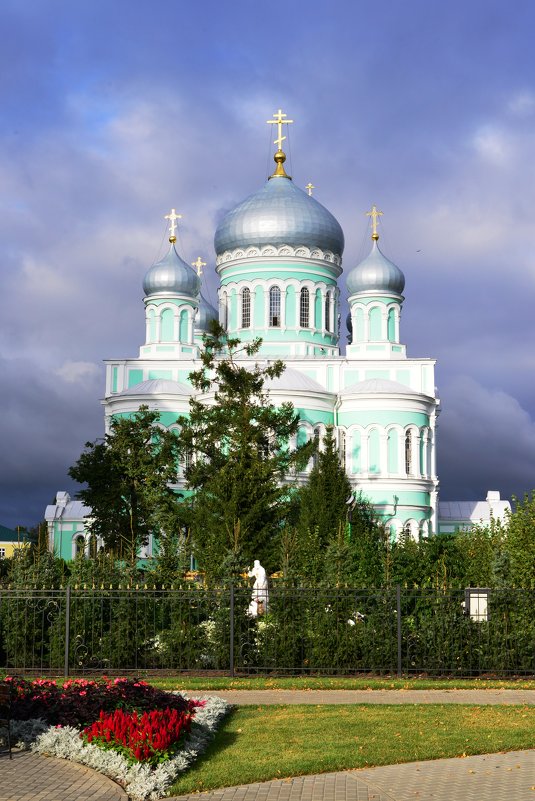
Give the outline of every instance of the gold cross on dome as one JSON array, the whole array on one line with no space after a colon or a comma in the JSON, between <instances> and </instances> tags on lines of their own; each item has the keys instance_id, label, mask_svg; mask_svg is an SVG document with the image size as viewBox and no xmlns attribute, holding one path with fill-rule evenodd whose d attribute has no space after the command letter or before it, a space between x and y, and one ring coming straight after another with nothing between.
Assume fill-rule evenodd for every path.
<instances>
[{"instance_id":1,"label":"gold cross on dome","mask_svg":"<svg viewBox=\"0 0 535 801\"><path fill-rule=\"evenodd\" d=\"M375 204L373 204L371 211L367 212L366 215L372 218L372 239L376 240L380 237L377 232L377 227L378 217L383 216L383 212L378 210Z\"/></svg>"},{"instance_id":2,"label":"gold cross on dome","mask_svg":"<svg viewBox=\"0 0 535 801\"><path fill-rule=\"evenodd\" d=\"M284 114L280 108L276 113L273 114L273 119L267 121L267 124L273 125L277 125L278 131L278 135L274 142L277 146L279 151L282 149L282 143L286 138L286 136L282 136L282 126L285 124L290 124L294 121L289 119L283 119L288 116L285 112Z\"/></svg>"},{"instance_id":3,"label":"gold cross on dome","mask_svg":"<svg viewBox=\"0 0 535 801\"><path fill-rule=\"evenodd\" d=\"M176 213L176 211L173 207L169 215L165 215L164 219L169 220L170 222L169 230L174 242L176 238L175 236L175 232L178 226L177 225L176 220L181 219L182 215Z\"/></svg>"},{"instance_id":4,"label":"gold cross on dome","mask_svg":"<svg viewBox=\"0 0 535 801\"><path fill-rule=\"evenodd\" d=\"M192 263L192 266L196 268L197 274L199 277L201 276L203 271L203 267L206 266L206 263L202 261L200 256L198 256L195 262Z\"/></svg>"},{"instance_id":5,"label":"gold cross on dome","mask_svg":"<svg viewBox=\"0 0 535 801\"><path fill-rule=\"evenodd\" d=\"M312 196L312 190L316 188L310 181L306 186L305 188L307 191L309 196Z\"/></svg>"}]
</instances>

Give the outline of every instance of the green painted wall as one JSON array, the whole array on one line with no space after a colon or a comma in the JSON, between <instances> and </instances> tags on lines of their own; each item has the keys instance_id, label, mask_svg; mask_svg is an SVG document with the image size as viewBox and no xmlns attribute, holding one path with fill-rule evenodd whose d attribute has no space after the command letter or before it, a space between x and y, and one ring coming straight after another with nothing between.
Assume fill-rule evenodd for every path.
<instances>
[{"instance_id":1,"label":"green painted wall","mask_svg":"<svg viewBox=\"0 0 535 801\"><path fill-rule=\"evenodd\" d=\"M143 369L130 369L128 373L128 389L142 382L143 380Z\"/></svg>"},{"instance_id":2,"label":"green painted wall","mask_svg":"<svg viewBox=\"0 0 535 801\"><path fill-rule=\"evenodd\" d=\"M403 427L413 424L419 427L429 425L429 419L427 415L419 412L374 410L349 411L351 412L341 411L338 414L338 424L348 427L354 424L365 426L376 424L385 427L390 424L398 424Z\"/></svg>"},{"instance_id":3,"label":"green painted wall","mask_svg":"<svg viewBox=\"0 0 535 801\"><path fill-rule=\"evenodd\" d=\"M369 340L375 341L380 340L383 338L381 334L381 322L382 314L381 310L377 307L373 307L369 313Z\"/></svg>"},{"instance_id":4,"label":"green painted wall","mask_svg":"<svg viewBox=\"0 0 535 801\"><path fill-rule=\"evenodd\" d=\"M168 380L172 380L173 377L172 370L148 370L148 380L156 380L161 379Z\"/></svg>"},{"instance_id":5,"label":"green painted wall","mask_svg":"<svg viewBox=\"0 0 535 801\"><path fill-rule=\"evenodd\" d=\"M360 432L356 431L352 436L351 441L352 441L351 448L351 469L353 474L357 474L361 472L361 467L360 463L361 459L361 437Z\"/></svg>"},{"instance_id":6,"label":"green painted wall","mask_svg":"<svg viewBox=\"0 0 535 801\"><path fill-rule=\"evenodd\" d=\"M334 416L333 412L327 412L325 411L296 408L295 410L299 416L300 419L313 425L320 423L327 425L334 423Z\"/></svg>"},{"instance_id":7,"label":"green painted wall","mask_svg":"<svg viewBox=\"0 0 535 801\"><path fill-rule=\"evenodd\" d=\"M188 316L186 310L182 310L180 314L179 329L179 342L184 343L188 341Z\"/></svg>"},{"instance_id":8,"label":"green painted wall","mask_svg":"<svg viewBox=\"0 0 535 801\"><path fill-rule=\"evenodd\" d=\"M296 295L294 286L289 286L286 290L286 325L289 327L296 327Z\"/></svg>"},{"instance_id":9,"label":"green painted wall","mask_svg":"<svg viewBox=\"0 0 535 801\"><path fill-rule=\"evenodd\" d=\"M390 309L388 313L387 330L389 342L396 342L395 331L395 314L393 309Z\"/></svg>"},{"instance_id":10,"label":"green painted wall","mask_svg":"<svg viewBox=\"0 0 535 801\"><path fill-rule=\"evenodd\" d=\"M321 293L318 289L315 294L314 307L314 324L315 328L320 329L322 328L322 312L323 314Z\"/></svg>"},{"instance_id":11,"label":"green painted wall","mask_svg":"<svg viewBox=\"0 0 535 801\"><path fill-rule=\"evenodd\" d=\"M380 438L378 429L373 429L369 432L368 439L368 472L371 474L378 474L381 472L380 455Z\"/></svg>"},{"instance_id":12,"label":"green painted wall","mask_svg":"<svg viewBox=\"0 0 535 801\"><path fill-rule=\"evenodd\" d=\"M160 339L167 342L174 341L174 314L172 310L167 308L162 311L161 316Z\"/></svg>"},{"instance_id":13,"label":"green painted wall","mask_svg":"<svg viewBox=\"0 0 535 801\"><path fill-rule=\"evenodd\" d=\"M112 390L113 392L117 392L118 386L118 368L113 366L112 371Z\"/></svg>"},{"instance_id":14,"label":"green painted wall","mask_svg":"<svg viewBox=\"0 0 535 801\"><path fill-rule=\"evenodd\" d=\"M392 474L395 474L399 472L399 457L398 438L399 440L398 432L391 430L388 435L388 460L387 471Z\"/></svg>"},{"instance_id":15,"label":"green painted wall","mask_svg":"<svg viewBox=\"0 0 535 801\"><path fill-rule=\"evenodd\" d=\"M264 293L262 287L257 287L254 293L254 297L252 327L255 328L262 328L265 326L264 305Z\"/></svg>"},{"instance_id":16,"label":"green painted wall","mask_svg":"<svg viewBox=\"0 0 535 801\"><path fill-rule=\"evenodd\" d=\"M335 285L339 268L334 265L332 267L318 263L303 263L275 261L271 262L262 257L262 262L251 260L238 265L220 265L222 286L242 280L251 281L257 279L263 280L276 279L303 281L302 280L324 281L328 285Z\"/></svg>"}]
</instances>

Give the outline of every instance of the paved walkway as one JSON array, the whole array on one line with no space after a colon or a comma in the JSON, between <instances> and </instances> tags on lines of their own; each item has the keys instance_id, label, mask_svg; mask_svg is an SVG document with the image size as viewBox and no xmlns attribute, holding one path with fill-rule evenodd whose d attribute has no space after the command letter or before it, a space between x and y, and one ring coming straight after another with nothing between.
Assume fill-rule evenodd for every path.
<instances>
[{"instance_id":1,"label":"paved walkway","mask_svg":"<svg viewBox=\"0 0 535 801\"><path fill-rule=\"evenodd\" d=\"M535 797L535 750L413 763L368 769L293 778L224 789L208 793L177 797L168 801L533 801Z\"/></svg>"},{"instance_id":2,"label":"paved walkway","mask_svg":"<svg viewBox=\"0 0 535 801\"><path fill-rule=\"evenodd\" d=\"M291 704L440 704L449 703L483 705L489 704L496 705L535 705L535 690L505 690L326 690L260 690L210 691L210 695L222 697L233 705ZM194 692L187 693L193 697Z\"/></svg>"},{"instance_id":3,"label":"paved walkway","mask_svg":"<svg viewBox=\"0 0 535 801\"><path fill-rule=\"evenodd\" d=\"M22 752L15 750L11 761L4 750L0 756L0 801L129 801L126 793L111 779L85 766L66 760L40 756L26 751Z\"/></svg>"},{"instance_id":4,"label":"paved walkway","mask_svg":"<svg viewBox=\"0 0 535 801\"><path fill-rule=\"evenodd\" d=\"M535 750L424 762L285 779L219 790L214 792L181 797L181 801L302 801L535 801ZM64 760L15 751L11 762L5 752L0 755L0 801L127 801L127 794L110 779L84 766ZM512 690L392 691L233 691L215 693L235 704L259 704L405 703L524 704L535 705L535 691Z\"/></svg>"}]
</instances>

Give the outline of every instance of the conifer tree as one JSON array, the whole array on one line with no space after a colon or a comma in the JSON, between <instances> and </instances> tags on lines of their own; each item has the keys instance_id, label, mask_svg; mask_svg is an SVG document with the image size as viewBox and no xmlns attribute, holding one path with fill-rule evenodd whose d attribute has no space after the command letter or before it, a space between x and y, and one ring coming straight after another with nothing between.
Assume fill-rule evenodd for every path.
<instances>
[{"instance_id":1,"label":"conifer tree","mask_svg":"<svg viewBox=\"0 0 535 801\"><path fill-rule=\"evenodd\" d=\"M68 472L77 482L88 485L76 495L92 510L87 527L94 538L102 538L106 550L115 555L135 560L139 547L146 543L151 532L178 527L182 508L170 485L176 483L178 459L178 443L175 435L158 427L159 413L143 406L131 417L113 418L110 425L110 433L105 436L104 440L86 443L86 449Z\"/></svg>"},{"instance_id":2,"label":"conifer tree","mask_svg":"<svg viewBox=\"0 0 535 801\"><path fill-rule=\"evenodd\" d=\"M291 491L284 479L297 467L309 459L311 444L290 448L290 440L298 431L298 417L291 402L275 407L270 401L265 382L282 374L285 365L279 360L249 364L257 356L261 343L259 338L245 344L230 336L214 321L211 330L204 338L201 369L189 375L197 391L209 397L191 399L189 418L183 418L179 440L182 456L191 455L184 473L188 487L194 490L192 526L195 554L208 579L220 579L229 564L251 565L254 559L260 559L266 570L276 567L275 542L291 506Z\"/></svg>"}]
</instances>

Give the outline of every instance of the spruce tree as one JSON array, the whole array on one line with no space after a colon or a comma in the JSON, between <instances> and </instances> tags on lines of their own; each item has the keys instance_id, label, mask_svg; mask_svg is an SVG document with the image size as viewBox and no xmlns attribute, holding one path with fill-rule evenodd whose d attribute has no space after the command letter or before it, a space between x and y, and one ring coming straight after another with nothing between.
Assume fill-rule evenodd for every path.
<instances>
[{"instance_id":1,"label":"spruce tree","mask_svg":"<svg viewBox=\"0 0 535 801\"><path fill-rule=\"evenodd\" d=\"M218 323L213 322L210 332L205 335L201 369L189 375L192 384L205 398L191 398L189 417L182 420L182 428L178 438L183 458L190 455L185 472L188 487L195 490L192 505L192 529L195 552L199 565L211 580L223 578L229 564L251 565L258 558L269 571L277 566L275 544L291 508L291 488L286 480L293 470L307 461L311 452L311 444L290 448L290 440L297 433L299 420L291 402L276 407L270 401L265 382L282 374L285 366L281 360L250 363L258 355L261 339L245 343L230 337Z\"/></svg>"}]
</instances>

